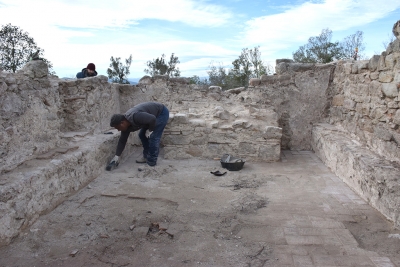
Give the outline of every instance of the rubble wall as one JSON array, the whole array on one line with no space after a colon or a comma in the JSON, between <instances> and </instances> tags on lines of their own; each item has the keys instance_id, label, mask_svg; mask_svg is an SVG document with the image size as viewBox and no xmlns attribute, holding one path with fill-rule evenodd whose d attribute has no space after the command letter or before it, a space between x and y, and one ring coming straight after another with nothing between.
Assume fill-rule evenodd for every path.
<instances>
[{"instance_id":1,"label":"rubble wall","mask_svg":"<svg viewBox=\"0 0 400 267\"><path fill-rule=\"evenodd\" d=\"M356 61L339 61L334 72L331 95L331 104L329 118L329 124L318 124L314 127L312 141L313 149L326 165L365 200L382 213L385 217L394 222L395 227L400 228L400 128L400 109L399 105L400 97L399 91L400 85L400 42L398 38L380 55L373 56L370 60Z\"/></svg>"},{"instance_id":2,"label":"rubble wall","mask_svg":"<svg viewBox=\"0 0 400 267\"><path fill-rule=\"evenodd\" d=\"M380 55L373 56L370 60L349 62L338 62L334 77L334 82L332 104L329 122L345 129L358 141L367 145L370 149L386 159L399 162L400 160L400 152L399 148L400 140L400 113L399 104L400 98L399 94L400 82L400 41L397 39L391 43L387 50Z\"/></svg>"},{"instance_id":3,"label":"rubble wall","mask_svg":"<svg viewBox=\"0 0 400 267\"><path fill-rule=\"evenodd\" d=\"M64 134L70 132L99 133L110 129L109 124L110 114L119 112L119 96L117 88L109 84L105 76L69 81L62 80L54 76L46 76L47 65L41 60L28 62L18 73L0 72L0 173L9 172L27 160L33 159L57 147L67 146L68 142L63 138Z\"/></svg>"},{"instance_id":4,"label":"rubble wall","mask_svg":"<svg viewBox=\"0 0 400 267\"><path fill-rule=\"evenodd\" d=\"M308 64L294 63L284 60L276 65L276 75L264 75L259 79L253 79L253 83L254 87L238 96L243 101L253 105L257 103L271 106L278 115L278 125L282 130L282 142L281 146L283 149L298 150L311 150L311 133L313 124L328 121L330 102L330 96L332 93L332 79L335 68L335 64Z\"/></svg>"},{"instance_id":5,"label":"rubble wall","mask_svg":"<svg viewBox=\"0 0 400 267\"><path fill-rule=\"evenodd\" d=\"M6 245L24 229L32 224L40 214L51 210L72 194L87 184L101 173L114 154L118 138L117 130L110 131L109 120L110 114L119 112L119 102L118 85L109 84L105 76L72 81L65 81L53 76L47 76L48 68L41 60L28 62L18 73L0 72L0 236L0 245ZM123 155L123 159L132 153L133 146L127 146Z\"/></svg>"},{"instance_id":6,"label":"rubble wall","mask_svg":"<svg viewBox=\"0 0 400 267\"><path fill-rule=\"evenodd\" d=\"M140 80L138 85L133 88L121 88L121 109L126 110L136 104L142 102L147 98L165 104L170 111L170 120L166 127L162 141L164 149L164 157L171 159L185 159L193 157L202 158L215 158L227 153L246 160L271 162L280 160L280 153L282 129L278 125L278 114L274 111L272 106L261 103L245 103L238 94L242 89L223 91L218 86L204 87L193 84L186 78L170 78L163 76L150 77L146 76Z\"/></svg>"}]
</instances>

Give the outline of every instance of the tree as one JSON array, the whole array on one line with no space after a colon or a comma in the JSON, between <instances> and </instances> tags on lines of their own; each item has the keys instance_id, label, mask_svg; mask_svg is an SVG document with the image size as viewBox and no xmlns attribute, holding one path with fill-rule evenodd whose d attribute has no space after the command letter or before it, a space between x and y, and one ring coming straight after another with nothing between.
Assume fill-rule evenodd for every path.
<instances>
[{"instance_id":1,"label":"tree","mask_svg":"<svg viewBox=\"0 0 400 267\"><path fill-rule=\"evenodd\" d=\"M109 67L111 67L107 69L108 78L112 80L112 82L116 83L125 84L130 84L128 80L127 81L127 77L130 73L129 69L131 65L132 59L132 55L127 59L125 59L125 65L122 64L121 59L120 57L115 58L111 57L110 60L111 62Z\"/></svg>"},{"instance_id":2,"label":"tree","mask_svg":"<svg viewBox=\"0 0 400 267\"><path fill-rule=\"evenodd\" d=\"M215 66L213 61L212 61L209 66L210 70L208 71L207 72L209 76L209 80L208 78L210 85L212 85L219 86L225 89L226 86L228 82L227 81L227 73L221 62L220 61L219 66Z\"/></svg>"},{"instance_id":3,"label":"tree","mask_svg":"<svg viewBox=\"0 0 400 267\"><path fill-rule=\"evenodd\" d=\"M209 76L209 83L212 85L216 85L221 87L225 89L237 87L247 87L249 82L250 78L260 77L264 74L272 74L272 66L265 63L261 60L261 53L258 46L253 49L243 48L241 54L237 59L232 62L233 68L226 70L222 65L222 63L219 63L219 66L215 66L213 61L210 63L209 70L207 72Z\"/></svg>"},{"instance_id":4,"label":"tree","mask_svg":"<svg viewBox=\"0 0 400 267\"><path fill-rule=\"evenodd\" d=\"M232 62L233 68L229 71L228 76L232 76L235 82L235 86L240 86L247 87L249 83L250 78L257 78L262 76L260 75L268 74L272 73L272 67L264 63L261 59L261 53L258 46L253 49L243 48L241 54L238 59L237 59Z\"/></svg>"},{"instance_id":5,"label":"tree","mask_svg":"<svg viewBox=\"0 0 400 267\"><path fill-rule=\"evenodd\" d=\"M15 72L32 59L31 57L35 54L40 59L47 63L49 70L49 74L55 74L52 63L43 57L44 51L42 48L38 47L36 43L32 37L30 37L28 33L23 31L19 27L8 24L7 25L3 25L0 31L0 67L5 70Z\"/></svg>"},{"instance_id":6,"label":"tree","mask_svg":"<svg viewBox=\"0 0 400 267\"><path fill-rule=\"evenodd\" d=\"M346 37L344 39L341 43L341 47L344 58L348 58L361 59L365 58L365 55L361 53L365 50L365 47L363 41L363 32L361 31L357 31L356 33Z\"/></svg>"},{"instance_id":7,"label":"tree","mask_svg":"<svg viewBox=\"0 0 400 267\"><path fill-rule=\"evenodd\" d=\"M170 77L179 77L180 75L180 71L178 67L177 66L180 62L178 58L179 57L174 56L174 53L172 53L168 62L166 62L165 55L166 54L162 54L161 58L153 59L153 61L147 61L147 63L146 64L148 68L143 70L145 71L144 72L152 76L159 75L167 75Z\"/></svg>"},{"instance_id":8,"label":"tree","mask_svg":"<svg viewBox=\"0 0 400 267\"><path fill-rule=\"evenodd\" d=\"M343 50L339 42L331 43L332 31L328 29L323 29L320 35L315 37L310 37L306 45L300 47L297 51L293 53L293 58L295 62L308 63L325 63L332 62L335 58L340 59L345 57Z\"/></svg>"},{"instance_id":9,"label":"tree","mask_svg":"<svg viewBox=\"0 0 400 267\"><path fill-rule=\"evenodd\" d=\"M388 46L397 38L392 34L394 33L391 33L387 35L388 40L387 38L387 40L382 42L382 44L385 50L389 47ZM378 54L380 54L379 52Z\"/></svg>"}]
</instances>

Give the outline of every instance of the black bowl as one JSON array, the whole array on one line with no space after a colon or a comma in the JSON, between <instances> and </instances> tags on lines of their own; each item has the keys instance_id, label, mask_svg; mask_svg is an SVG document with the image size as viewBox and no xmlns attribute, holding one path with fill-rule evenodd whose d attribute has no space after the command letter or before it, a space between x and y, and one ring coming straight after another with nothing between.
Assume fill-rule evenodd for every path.
<instances>
[{"instance_id":1,"label":"black bowl","mask_svg":"<svg viewBox=\"0 0 400 267\"><path fill-rule=\"evenodd\" d=\"M222 167L225 168L230 171L238 171L242 169L245 162L245 161L239 158L236 158L228 154L224 154L221 158L220 162Z\"/></svg>"}]
</instances>

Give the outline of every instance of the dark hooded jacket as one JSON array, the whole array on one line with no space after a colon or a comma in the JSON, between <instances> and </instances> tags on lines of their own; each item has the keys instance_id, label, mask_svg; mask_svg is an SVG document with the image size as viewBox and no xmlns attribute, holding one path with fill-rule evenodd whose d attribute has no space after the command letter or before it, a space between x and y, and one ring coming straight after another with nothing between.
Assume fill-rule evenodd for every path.
<instances>
[{"instance_id":1,"label":"dark hooded jacket","mask_svg":"<svg viewBox=\"0 0 400 267\"><path fill-rule=\"evenodd\" d=\"M94 70L94 74L90 76L88 75L87 68L83 68L82 71L77 73L76 78L81 78L92 77L97 76L97 72L95 71Z\"/></svg>"}]
</instances>

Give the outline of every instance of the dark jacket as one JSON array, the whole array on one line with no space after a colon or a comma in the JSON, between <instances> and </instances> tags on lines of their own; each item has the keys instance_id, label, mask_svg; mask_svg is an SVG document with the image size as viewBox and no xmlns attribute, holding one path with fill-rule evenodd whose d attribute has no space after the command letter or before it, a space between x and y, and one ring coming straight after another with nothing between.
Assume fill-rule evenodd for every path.
<instances>
[{"instance_id":1,"label":"dark jacket","mask_svg":"<svg viewBox=\"0 0 400 267\"><path fill-rule=\"evenodd\" d=\"M94 74L90 76L88 75L87 68L83 68L82 71L77 73L76 78L81 78L92 77L97 76L97 72L95 71L94 70Z\"/></svg>"},{"instance_id":2,"label":"dark jacket","mask_svg":"<svg viewBox=\"0 0 400 267\"><path fill-rule=\"evenodd\" d=\"M144 128L153 131L155 127L157 118L162 112L164 108L163 104L156 102L145 102L135 106L127 111L124 115L125 117L131 124L127 130L128 131L122 131L119 140L117 147L116 155L120 156L125 147L128 138L130 133L138 130Z\"/></svg>"}]
</instances>

